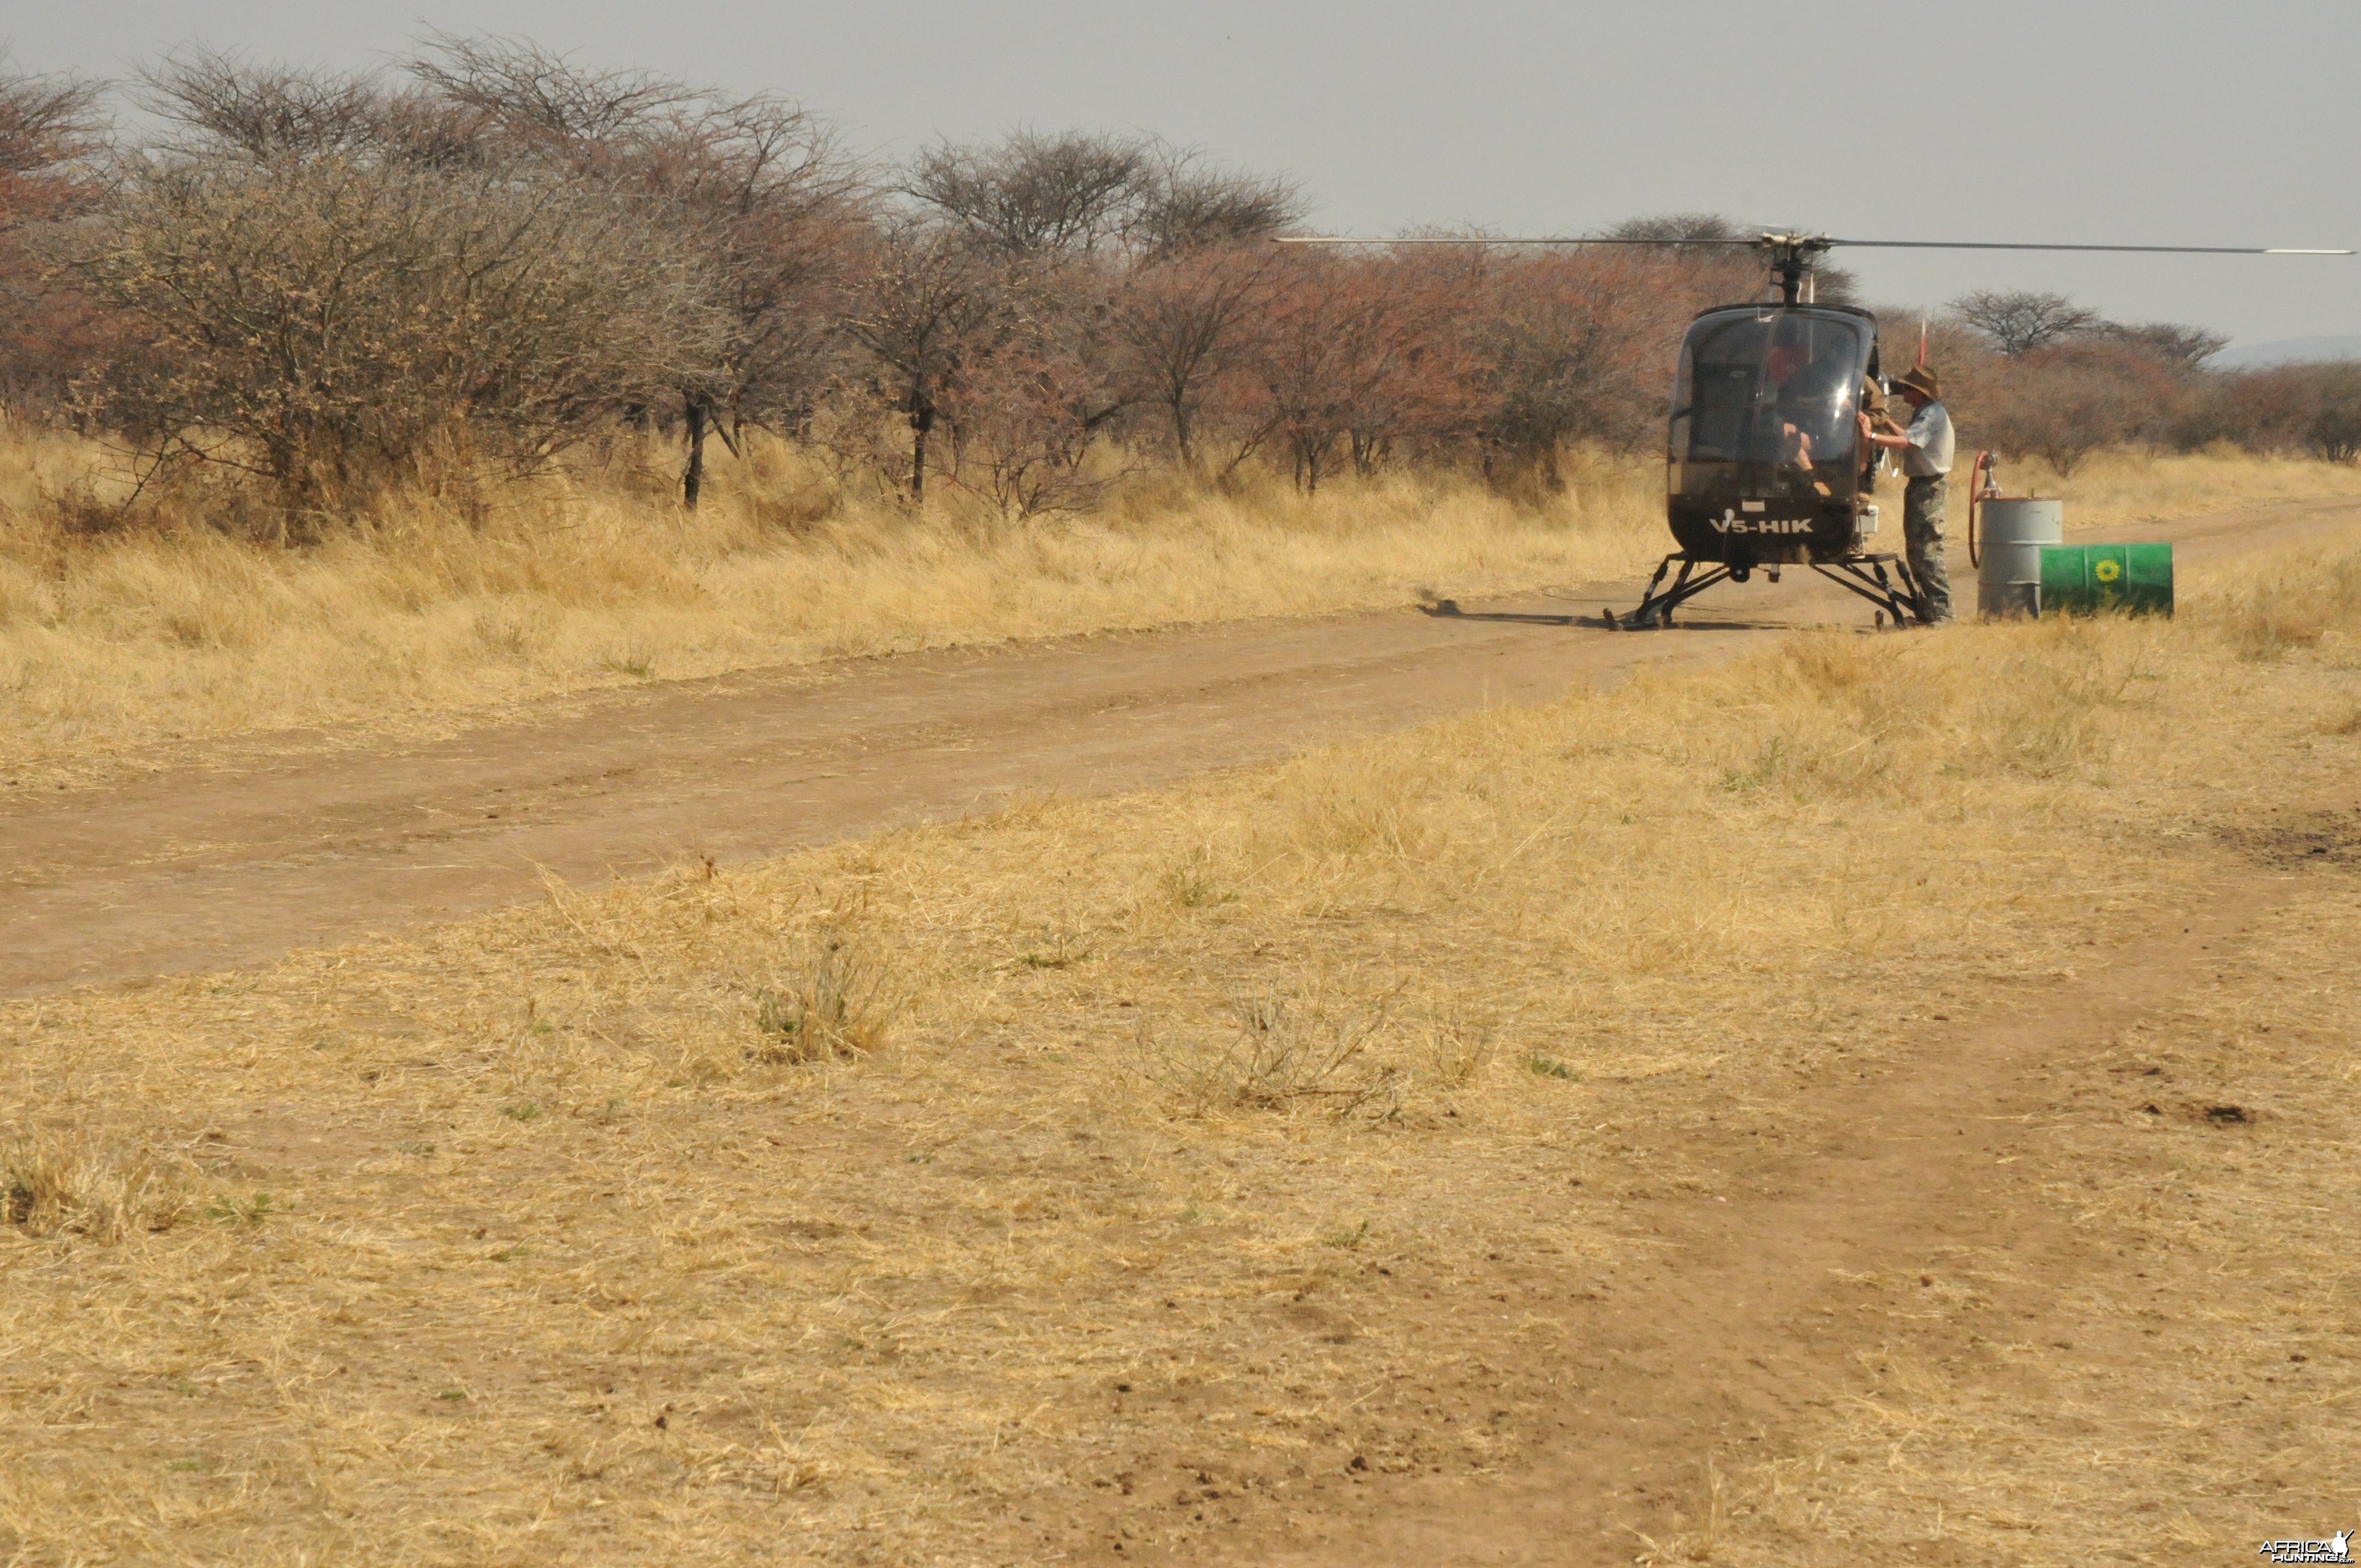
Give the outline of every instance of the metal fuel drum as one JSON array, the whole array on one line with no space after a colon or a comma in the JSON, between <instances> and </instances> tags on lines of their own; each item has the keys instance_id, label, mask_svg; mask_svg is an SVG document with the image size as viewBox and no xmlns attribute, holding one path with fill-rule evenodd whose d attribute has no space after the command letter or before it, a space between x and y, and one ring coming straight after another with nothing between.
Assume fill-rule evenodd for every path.
<instances>
[{"instance_id":1,"label":"metal fuel drum","mask_svg":"<svg viewBox=\"0 0 2361 1568\"><path fill-rule=\"evenodd\" d=\"M2040 610L2044 613L2093 613L2103 610L2172 615L2174 603L2172 548L2169 543L2048 545L2039 551Z\"/></svg>"},{"instance_id":2,"label":"metal fuel drum","mask_svg":"<svg viewBox=\"0 0 2361 1568\"><path fill-rule=\"evenodd\" d=\"M2039 615L2044 607L2041 592L2043 546L2057 546L2062 539L2064 504L2060 499L1982 499L1979 508L1980 564L1978 570L1978 609L1985 619Z\"/></svg>"}]
</instances>

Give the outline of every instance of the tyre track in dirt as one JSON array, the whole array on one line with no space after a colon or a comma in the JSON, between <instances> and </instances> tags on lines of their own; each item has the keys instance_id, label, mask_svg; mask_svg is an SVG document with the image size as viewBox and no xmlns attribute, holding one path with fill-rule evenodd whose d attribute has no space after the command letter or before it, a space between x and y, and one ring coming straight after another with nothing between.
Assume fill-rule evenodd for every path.
<instances>
[{"instance_id":1,"label":"tyre track in dirt","mask_svg":"<svg viewBox=\"0 0 2361 1568\"><path fill-rule=\"evenodd\" d=\"M1392 611L1071 638L996 649L855 660L552 700L437 741L320 746L318 736L192 747L147 760L149 771L101 787L0 788L0 995L258 961L294 947L333 943L467 915L533 895L547 875L575 883L644 873L680 858L746 859L906 823L968 814L1025 793L1096 795L1145 787L1498 703L1548 700L1576 682L1615 681L1644 663L1722 659L1802 625L1864 623L1867 607L1815 577L1792 572L1782 587L1758 580L1717 590L1671 635L1608 632L1600 610L1632 604L1638 585L1618 584L1471 606L1455 613ZM2137 530L2175 543L2185 559L2301 539L2357 515L2343 501L2221 514Z\"/></svg>"},{"instance_id":2,"label":"tyre track in dirt","mask_svg":"<svg viewBox=\"0 0 2361 1568\"><path fill-rule=\"evenodd\" d=\"M2068 981L2004 988L1976 1012L1914 1030L1915 1051L1862 1072L1851 1086L1820 1081L1778 1113L1793 1135L1780 1143L1738 1135L1750 1117L1724 1095L1712 1099L1724 1134L1706 1191L1624 1214L1648 1229L1647 1261L1614 1272L1522 1281L1532 1294L1556 1297L1559 1398L1551 1442L1505 1476L1339 1476L1293 1502L1291 1519L1270 1512L1180 1548L1082 1552L1080 1562L1188 1564L1248 1561L1272 1568L1587 1568L1657 1561L1663 1544L1685 1537L1694 1552L1712 1506L1712 1474L1795 1452L1822 1409L1861 1386L1865 1352L1968 1364L1986 1384L2021 1376L1991 1350L2012 1342L2072 1343L2081 1358L2137 1367L2143 1326L2131 1315L2098 1321L2059 1308L2060 1284L2118 1266L2103 1237L2079 1231L2042 1189L2058 1179L2056 1134L2088 1098L2139 1096L2103 1081L2104 1047L2137 1022L2169 1015L2260 922L2305 892L2302 877L2244 868L2224 878L2207 903L2091 961ZM1896 1312L1868 1281L1896 1277L1949 1287L1964 1266L1980 1272L1978 1308L1950 1314ZM1899 1562L1970 1568L1991 1559L1916 1535L1890 1542ZM1633 1113L1667 1143L1697 1135L1708 1104ZM2004 1279L1968 1259L2005 1259ZM1788 1561L1852 1560L1842 1549ZM1719 1561L1710 1550L1663 1561Z\"/></svg>"}]
</instances>

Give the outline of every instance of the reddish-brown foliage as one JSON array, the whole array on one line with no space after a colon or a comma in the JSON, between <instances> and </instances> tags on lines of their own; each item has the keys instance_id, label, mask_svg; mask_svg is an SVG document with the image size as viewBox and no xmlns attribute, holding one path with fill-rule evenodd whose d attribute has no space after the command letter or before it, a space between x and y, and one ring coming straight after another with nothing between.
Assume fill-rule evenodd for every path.
<instances>
[{"instance_id":1,"label":"reddish-brown foliage","mask_svg":"<svg viewBox=\"0 0 2361 1568\"><path fill-rule=\"evenodd\" d=\"M332 190L363 171L454 233L496 228L521 191L631 231L645 286L605 291L617 304L573 313L564 357L537 346L446 400L476 444L509 427L539 433L507 444L533 457L617 417L685 432L684 499L696 503L708 431L812 430L917 499L933 474L1014 512L1077 504L1149 450L1216 479L1259 453L1312 488L1340 471L1415 461L1479 467L1505 486L1554 487L1560 452L1584 443L1633 451L1659 441L1681 330L1700 308L1763 297L1761 263L1710 214L1636 220L1619 232L1669 240L1666 249L1499 247L1296 249L1264 243L1303 211L1296 188L1141 136L1032 132L924 149L898 178L873 177L812 115L774 95L736 98L652 72L589 71L523 41L445 38L390 72L339 76L187 53L148 73L142 101L162 129L109 166L96 88L0 72L0 401L93 409L148 444L288 477L348 466L357 437L311 406L319 376L295 388L257 338L187 315L260 306L176 290L183 239L211 232L161 209L136 214L125 196L231 186L224 171L269 169L272 188ZM1964 443L2040 455L2069 470L2094 447L2127 441L2183 448L2218 440L2348 458L2361 449L2361 376L2318 366L2234 377L2202 369L2219 337L2177 323L2113 324L2059 295L1968 295L1927 338ZM476 352L481 326L425 355L402 323L466 315L391 302L391 287L335 317L352 346L336 363L351 423L383 423L389 369L432 379ZM314 224L257 227L249 278L289 267L291 234L325 255L373 254L349 202ZM137 232L156 243L147 282L94 263ZM1887 324L1885 370L1916 358L1915 312ZM55 236L86 229L79 274L41 264ZM247 402L296 410L267 429L240 423ZM301 287L261 315L295 321ZM564 407L538 413L556 366ZM1820 276L1823 300L1850 289L1833 269ZM616 256L574 257L593 272Z\"/></svg>"},{"instance_id":2,"label":"reddish-brown foliage","mask_svg":"<svg viewBox=\"0 0 2361 1568\"><path fill-rule=\"evenodd\" d=\"M1459 281L1466 272L1385 258L1367 259L1323 251L1299 251L1287 254L1271 273L1272 288L1254 362L1257 395L1249 407L1287 457L1298 483L1311 490L1346 456L1364 473L1381 461L1397 443L1434 439L1468 422L1471 412L1467 361L1454 327L1469 302Z\"/></svg>"},{"instance_id":3,"label":"reddish-brown foliage","mask_svg":"<svg viewBox=\"0 0 2361 1568\"><path fill-rule=\"evenodd\" d=\"M91 82L13 74L0 58L0 409L61 402L70 377L97 352L105 327L80 291L52 276L43 258L50 231L89 211L101 187L82 164L99 150L106 126L98 88Z\"/></svg>"},{"instance_id":4,"label":"reddish-brown foliage","mask_svg":"<svg viewBox=\"0 0 2361 1568\"><path fill-rule=\"evenodd\" d=\"M1760 292L1753 268L1718 256L1603 249L1515 255L1490 263L1466 322L1470 358L1479 383L1477 431L1488 466L1555 482L1555 454L1567 444L1590 442L1627 450L1660 439L1666 388L1682 331L1698 310Z\"/></svg>"}]
</instances>

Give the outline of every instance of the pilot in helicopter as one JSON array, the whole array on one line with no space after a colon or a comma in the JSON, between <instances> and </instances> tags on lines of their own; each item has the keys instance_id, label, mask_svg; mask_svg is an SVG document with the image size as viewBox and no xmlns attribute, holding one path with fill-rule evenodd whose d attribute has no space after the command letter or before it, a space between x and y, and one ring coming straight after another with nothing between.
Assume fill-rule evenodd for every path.
<instances>
[{"instance_id":1,"label":"pilot in helicopter","mask_svg":"<svg viewBox=\"0 0 2361 1568\"><path fill-rule=\"evenodd\" d=\"M1815 362L1810 346L1802 342L1791 339L1773 343L1768 352L1764 371L1771 400L1780 420L1780 462L1807 472L1815 467L1816 444L1823 456L1836 433L1824 428L1817 438L1812 426L1826 427L1837 384L1848 372L1840 358Z\"/></svg>"}]
</instances>

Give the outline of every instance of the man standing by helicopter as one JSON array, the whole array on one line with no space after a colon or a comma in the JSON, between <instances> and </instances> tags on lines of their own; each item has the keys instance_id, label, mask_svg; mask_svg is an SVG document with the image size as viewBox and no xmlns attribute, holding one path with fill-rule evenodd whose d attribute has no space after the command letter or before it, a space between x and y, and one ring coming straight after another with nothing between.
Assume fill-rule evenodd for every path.
<instances>
[{"instance_id":1,"label":"man standing by helicopter","mask_svg":"<svg viewBox=\"0 0 2361 1568\"><path fill-rule=\"evenodd\" d=\"M1948 476L1954 455L1954 435L1949 415L1939 399L1939 386L1933 370L1921 365L1893 378L1893 389L1908 403L1913 414L1906 429L1884 421L1881 430L1865 411L1858 417L1863 441L1899 452L1905 477L1904 528L1908 565L1916 582L1926 625L1943 625L1955 620L1945 560L1943 528L1947 508Z\"/></svg>"}]
</instances>

